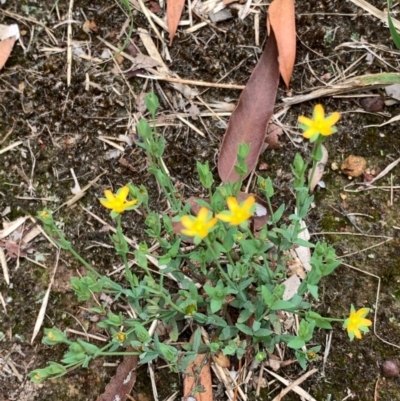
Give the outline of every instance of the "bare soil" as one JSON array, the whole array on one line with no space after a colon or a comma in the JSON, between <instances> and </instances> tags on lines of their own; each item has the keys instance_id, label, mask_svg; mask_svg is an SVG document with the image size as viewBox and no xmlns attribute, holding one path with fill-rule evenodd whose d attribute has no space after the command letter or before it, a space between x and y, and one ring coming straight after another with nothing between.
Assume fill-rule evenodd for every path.
<instances>
[{"instance_id":1,"label":"bare soil","mask_svg":"<svg viewBox=\"0 0 400 401\"><path fill-rule=\"evenodd\" d=\"M134 133L132 115L139 110L135 99L141 92L153 90L161 100L161 115L172 115L171 103L179 111L189 110L191 103L179 96L170 84L136 77L126 80L121 73L114 73L114 62L97 63L74 56L70 87L66 85L67 71L66 54L67 24L57 25L67 17L68 2L7 0L0 10L0 24L19 23L25 50L17 43L0 77L0 141L10 132L0 149L20 140L22 145L0 155L0 212L4 223L36 212L44 207L54 210L72 197L72 168L81 187L103 174L73 208L61 207L56 214L73 246L102 273L109 273L117 263L113 250L102 246L109 243L107 229L83 210L81 205L110 223L108 215L100 206L98 200L106 188L116 188L130 181L149 187L153 207L161 211L166 206L146 168L145 156L138 147L126 145L123 153L113 158L110 152L113 148L101 141L98 136L114 137ZM343 190L350 180L339 171L328 168L323 178L327 189L318 189L314 209L307 222L313 241L324 238L333 245L346 263L381 277L381 290L375 330L381 338L398 346L400 335L400 303L396 296L400 286L399 196L397 191L375 189L356 193ZM0 292L6 303L7 312L0 315L0 331L5 335L0 344L0 358L11 359L20 377L2 368L0 372L0 400L95 400L113 375L119 360L97 360L86 370L76 370L59 379L39 385L31 385L26 375L32 369L45 366L48 360L60 360L64 348L41 345L42 331L30 345L33 329L55 260L55 250L41 235L32 242L27 255L42 265L35 264L23 257L10 257L8 261L11 279L10 287L0 277ZM399 68L398 54L373 47L377 45L394 49L388 29L375 18L348 1L310 0L296 3L298 39L297 61L289 94L281 83L277 101L277 111L284 97L300 94L322 84L323 76L393 72ZM391 401L400 400L399 378L384 379L379 370L384 359L398 359L398 348L384 343L371 332L360 341L349 342L345 331L338 325L333 332L331 349L324 368L322 359L314 364L320 371L301 385L317 400L336 401L347 399ZM254 13L241 21L234 9L232 19L206 26L192 34L179 33L169 49L172 61L168 67L182 78L214 82L229 72L223 83L245 84L257 62L261 46L255 46ZM399 157L400 141L396 123L379 128L364 126L381 123L400 113L399 104L385 107L382 114L364 112L360 107L360 98L346 97L318 99L328 111L341 111L339 133L328 140L329 162L340 164L350 154L365 157L370 169L381 170ZM206 134L202 137L176 119L160 128L167 141L165 163L184 196L198 195L200 186L195 169L196 161L208 161L214 166L224 129L218 120L208 117L193 118L189 121ZM347 316L350 304L374 307L378 280L343 265L323 282L317 311L334 316ZM86 273L79 264L62 252L60 267L51 294L44 325L96 332L97 328L69 288L70 276ZM86 34L79 23L73 23L73 41L82 41L82 48L93 57L100 57L105 47L98 37L104 37L118 47L117 36L127 18L120 6L112 0L74 1L74 20L93 19L100 30L95 34ZM273 177L277 191L275 203L283 202L292 207L290 164L296 151L308 158L309 148L306 142L294 143L283 134L280 149L263 153L259 163L269 167L256 173ZM182 387L181 379L164 369L155 369L160 399L165 399ZM241 91L203 87L199 89L206 102L236 102ZM131 213L124 220L124 230L130 238L143 239L143 222L140 216ZM291 106L283 121L295 129L298 115L310 115L316 101ZM133 395L138 399L153 399L147 374L144 366L139 372ZM137 28L152 30L142 13L135 11L132 37L143 52ZM360 57L370 52L363 47L338 46L359 38L376 54L369 63L366 58L349 68ZM296 364L278 371L281 375L292 381L303 373ZM397 168L377 185L399 185ZM362 235L343 212L339 204L349 213L359 213L355 224L370 236ZM260 6L260 39L265 39L265 6ZM262 400L271 399L277 394L266 388L262 390ZM327 332L321 330L314 340L325 345ZM373 5L382 10L386 7L386 0L375 0ZM119 68L125 72L132 64L125 59ZM58 43L53 43L44 26L50 28ZM387 98L383 89L368 92ZM298 400L298 396L290 392L285 399ZM161 48L158 38L152 33L153 41ZM385 237L393 237L392 241L373 247L385 241ZM96 84L85 88L87 79ZM104 362L116 364L104 368Z\"/></svg>"}]
</instances>

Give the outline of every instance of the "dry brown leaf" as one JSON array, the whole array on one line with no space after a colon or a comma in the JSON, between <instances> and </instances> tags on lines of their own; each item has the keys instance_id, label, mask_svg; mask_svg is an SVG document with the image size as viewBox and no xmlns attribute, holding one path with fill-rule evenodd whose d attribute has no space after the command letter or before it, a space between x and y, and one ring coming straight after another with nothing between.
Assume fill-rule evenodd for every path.
<instances>
[{"instance_id":1,"label":"dry brown leaf","mask_svg":"<svg viewBox=\"0 0 400 401\"><path fill-rule=\"evenodd\" d=\"M3 68L6 62L10 55L16 39L15 37L13 37L0 41L0 70Z\"/></svg>"},{"instance_id":2,"label":"dry brown leaf","mask_svg":"<svg viewBox=\"0 0 400 401\"><path fill-rule=\"evenodd\" d=\"M240 97L236 108L231 115L226 132L221 145L218 163L218 172L221 179L224 183L229 181L232 182L238 181L239 177L234 168L237 163L237 153L239 144L244 143L250 145L250 152L246 159L246 163L248 168L248 176L255 167L264 144L267 125L273 113L279 80L278 50L274 34L271 32L264 50L247 84Z\"/></svg>"},{"instance_id":3,"label":"dry brown leaf","mask_svg":"<svg viewBox=\"0 0 400 401\"><path fill-rule=\"evenodd\" d=\"M280 73L288 89L294 66L296 53L296 38L295 15L294 0L274 0L270 5L268 11L268 22L275 33L279 56L279 65Z\"/></svg>"},{"instance_id":4,"label":"dry brown leaf","mask_svg":"<svg viewBox=\"0 0 400 401\"><path fill-rule=\"evenodd\" d=\"M136 381L136 370L138 362L138 357L136 356L127 355L124 358L122 363L118 366L117 371L115 375L110 382L106 387L104 393L98 397L96 401L112 401L116 400L125 401L128 395L131 391ZM129 347L128 346L127 351L133 351L133 348Z\"/></svg>"},{"instance_id":5,"label":"dry brown leaf","mask_svg":"<svg viewBox=\"0 0 400 401\"><path fill-rule=\"evenodd\" d=\"M195 401L213 401L212 382L209 362L204 363L204 359L208 357L203 354L199 354L193 362L188 366L184 380L184 398L182 399L187 399L187 397L191 396L197 400ZM192 394L193 389L199 385L203 386L205 391L200 393ZM197 378L198 375L198 381Z\"/></svg>"},{"instance_id":6,"label":"dry brown leaf","mask_svg":"<svg viewBox=\"0 0 400 401\"><path fill-rule=\"evenodd\" d=\"M185 0L167 0L167 21L168 29L170 37L170 41L169 45L172 45L172 42L176 33L177 28L179 23L184 6L185 2Z\"/></svg>"}]
</instances>

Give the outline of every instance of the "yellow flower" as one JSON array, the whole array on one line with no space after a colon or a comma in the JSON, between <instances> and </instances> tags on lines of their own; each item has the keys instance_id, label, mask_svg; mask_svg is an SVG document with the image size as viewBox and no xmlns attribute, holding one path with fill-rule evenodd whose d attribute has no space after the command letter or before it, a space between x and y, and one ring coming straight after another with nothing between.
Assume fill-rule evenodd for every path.
<instances>
[{"instance_id":1,"label":"yellow flower","mask_svg":"<svg viewBox=\"0 0 400 401\"><path fill-rule=\"evenodd\" d=\"M369 312L369 308L363 308L355 311L354 307L352 304L349 318L345 320L343 327L347 329L350 340L353 340L355 336L357 339L361 339L361 332L369 332L368 326L372 326L372 321L368 319L365 319L365 317Z\"/></svg>"},{"instance_id":2,"label":"yellow flower","mask_svg":"<svg viewBox=\"0 0 400 401\"><path fill-rule=\"evenodd\" d=\"M331 114L325 118L325 114L323 106L321 104L317 104L314 109L313 114L313 119L308 118L304 116L299 116L298 119L300 127L304 131L303 136L308 139L320 134L324 136L328 136L332 134L337 132L337 130L334 126L340 118L340 112L335 112Z\"/></svg>"},{"instance_id":3,"label":"yellow flower","mask_svg":"<svg viewBox=\"0 0 400 401\"><path fill-rule=\"evenodd\" d=\"M239 225L246 221L254 214L252 210L253 206L255 202L255 198L253 196L249 196L241 205L239 205L237 199L233 197L227 197L227 203L229 210L216 215L217 219L228 223L231 225Z\"/></svg>"},{"instance_id":4,"label":"yellow flower","mask_svg":"<svg viewBox=\"0 0 400 401\"><path fill-rule=\"evenodd\" d=\"M137 198L130 201L126 202L127 197L129 193L129 189L126 185L117 191L116 196L109 190L105 190L104 192L106 199L102 198L100 200L101 204L105 207L112 210L117 213L122 213L128 208L135 205L137 202Z\"/></svg>"},{"instance_id":5,"label":"yellow flower","mask_svg":"<svg viewBox=\"0 0 400 401\"><path fill-rule=\"evenodd\" d=\"M184 235L191 236L197 236L202 239L206 237L211 229L216 224L217 220L215 217L210 219L209 214L209 210L205 207L201 207L197 217L189 216L182 216L181 222L184 227L181 231Z\"/></svg>"},{"instance_id":6,"label":"yellow flower","mask_svg":"<svg viewBox=\"0 0 400 401\"><path fill-rule=\"evenodd\" d=\"M122 332L118 332L115 336L115 339L119 342L124 342L126 340L127 336L126 334Z\"/></svg>"}]
</instances>

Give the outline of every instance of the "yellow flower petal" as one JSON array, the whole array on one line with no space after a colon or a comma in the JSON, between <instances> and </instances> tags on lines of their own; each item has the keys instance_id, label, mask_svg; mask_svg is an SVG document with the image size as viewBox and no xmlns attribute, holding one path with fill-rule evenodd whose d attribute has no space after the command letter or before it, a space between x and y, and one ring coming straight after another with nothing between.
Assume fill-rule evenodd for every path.
<instances>
[{"instance_id":1,"label":"yellow flower petal","mask_svg":"<svg viewBox=\"0 0 400 401\"><path fill-rule=\"evenodd\" d=\"M318 131L317 130L313 128L309 128L308 130L304 131L303 136L307 139L309 139L318 133Z\"/></svg>"},{"instance_id":2,"label":"yellow flower petal","mask_svg":"<svg viewBox=\"0 0 400 401\"><path fill-rule=\"evenodd\" d=\"M331 126L335 125L339 120L340 118L340 113L338 112L333 112L332 114L328 116L325 120L325 123Z\"/></svg>"},{"instance_id":3,"label":"yellow flower petal","mask_svg":"<svg viewBox=\"0 0 400 401\"><path fill-rule=\"evenodd\" d=\"M314 108L313 117L314 115L314 120L317 121L324 120L325 116L325 114L323 106L321 104L317 104Z\"/></svg>"},{"instance_id":4,"label":"yellow flower petal","mask_svg":"<svg viewBox=\"0 0 400 401\"><path fill-rule=\"evenodd\" d=\"M109 202L113 201L115 197L113 193L109 190L106 190L105 189L104 194L106 198Z\"/></svg>"},{"instance_id":5,"label":"yellow flower petal","mask_svg":"<svg viewBox=\"0 0 400 401\"><path fill-rule=\"evenodd\" d=\"M228 197L227 199L227 203L228 207L231 212L235 212L237 211L239 207L237 199L234 197Z\"/></svg>"},{"instance_id":6,"label":"yellow flower petal","mask_svg":"<svg viewBox=\"0 0 400 401\"><path fill-rule=\"evenodd\" d=\"M307 117L303 116L299 116L298 118L298 122L299 122L304 125L308 127L312 126L314 123L315 122L311 119Z\"/></svg>"},{"instance_id":7,"label":"yellow flower petal","mask_svg":"<svg viewBox=\"0 0 400 401\"><path fill-rule=\"evenodd\" d=\"M242 206L244 210L245 209L249 214L249 212L255 203L255 198L253 196L249 196L244 202Z\"/></svg>"},{"instance_id":8,"label":"yellow flower petal","mask_svg":"<svg viewBox=\"0 0 400 401\"><path fill-rule=\"evenodd\" d=\"M190 217L188 216L182 216L181 221L182 225L186 228L189 228L191 225L192 221Z\"/></svg>"},{"instance_id":9,"label":"yellow flower petal","mask_svg":"<svg viewBox=\"0 0 400 401\"><path fill-rule=\"evenodd\" d=\"M119 190L118 196L117 194L118 199L122 201L122 202L126 202L125 201L129 193L129 189L126 185Z\"/></svg>"}]
</instances>

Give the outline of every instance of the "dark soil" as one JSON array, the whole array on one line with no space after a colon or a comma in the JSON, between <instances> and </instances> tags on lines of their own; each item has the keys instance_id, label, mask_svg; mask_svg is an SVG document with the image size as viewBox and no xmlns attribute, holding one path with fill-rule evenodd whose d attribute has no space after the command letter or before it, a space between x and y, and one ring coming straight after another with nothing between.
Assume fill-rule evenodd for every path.
<instances>
[{"instance_id":1,"label":"dark soil","mask_svg":"<svg viewBox=\"0 0 400 401\"><path fill-rule=\"evenodd\" d=\"M125 146L124 163L109 157L112 148L99 139L100 135L110 137L133 133L132 113L137 113L137 105L130 91L138 96L141 92L153 90L161 100L161 115L171 115L170 104L179 97L169 83L150 81L144 90L145 79L136 77L129 79L130 90L121 74L112 73L113 63L97 64L77 57L73 59L71 86L67 87L66 41L67 24L52 28L67 16L68 2L8 0L2 8L15 16L0 12L0 24L18 23L26 51L17 43L5 67L0 73L0 142L13 127L13 131L1 145L1 149L21 139L22 145L0 155L0 212L4 223L26 215L34 215L44 207L55 210L71 197L74 184L71 173L73 169L82 188L101 173L100 178L72 208L62 207L56 214L73 246L102 273L110 272L117 263L113 250L100 245L109 243L109 234L100 223L83 210L81 205L111 224L107 212L101 208L98 199L106 188L117 188L130 181L148 187L153 208L163 210L165 205L153 179L147 171L144 153L137 146ZM327 189L318 189L314 208L307 222L310 232L335 232L324 237L336 248L339 255L361 251L343 259L346 263L381 277L382 283L375 331L386 341L400 344L400 304L395 295L400 286L399 194L394 190L392 205L389 191L373 190L356 193L343 191L349 179L329 167L324 176ZM120 363L115 359L95 361L88 370L76 370L59 379L39 385L31 385L25 374L35 368L44 367L49 360L59 361L64 351L62 347L48 347L40 343L43 332L30 344L33 329L55 260L55 250L42 235L31 243L27 256L38 261L40 266L24 258L8 259L11 281L10 287L1 279L0 292L7 304L7 314L0 314L0 331L6 335L0 343L0 360L9 354L22 379L0 370L0 400L95 400L115 372L115 366L103 367L104 362ZM316 77L343 72L367 51L363 48L335 47L361 37L369 44L394 48L388 29L382 23L348 1L308 0L297 4L298 55L291 86L291 95L296 95L321 85ZM384 343L371 333L352 343L339 325L333 332L331 349L323 371L322 359L314 364L320 371L301 385L317 400L399 400L399 378L384 379L379 372L383 360L398 358L398 348ZM205 27L191 35L180 32L169 49L173 61L168 67L182 78L215 82L231 70L224 83L246 84L261 51L255 47L253 13L242 22L233 10L233 19ZM385 116L361 112L357 96L319 99L328 111L340 110L339 134L328 139L329 163L340 164L350 154L364 156L370 169L381 170L399 157L400 141L393 124L378 128L363 128L368 125L381 123L400 113L398 104L384 108ZM196 161L209 161L217 176L215 161L224 130L215 119L204 117L191 122L207 135L203 138L177 120L160 129L167 141L165 160L171 175L186 197L198 194L200 186L195 169ZM378 280L342 265L322 283L318 312L333 316L347 316L350 304L374 307ZM67 254L62 253L59 272L52 290L43 327L98 330L68 287L70 277L86 271ZM85 41L92 57L99 57L105 46L96 37L105 37L117 47L117 34L127 18L118 4L111 0L74 2L74 20L94 19L100 31L89 36L78 24L73 24L73 41ZM289 165L296 151L309 156L308 143L294 144L283 134L281 149L264 153L259 161L269 167L259 174L272 176L277 189L276 203L284 202L293 208ZM356 75L395 71L380 59L394 66L398 65L397 55L374 48L381 59L375 56L370 64L363 60L351 71ZM160 399L164 399L182 388L181 379L164 369L155 369ZM236 102L240 91L200 87L204 101ZM124 229L129 238L143 239L143 220L136 214L126 214ZM152 393L144 366L139 372L134 392L138 399L152 399ZM291 107L283 122L296 128L298 114L310 115L315 101ZM348 213L368 214L357 218L357 225L368 234L382 237L346 235L342 232L359 233L337 205L341 202ZM143 14L134 11L134 39L144 52L135 30L141 27L151 31ZM283 376L293 381L303 373L297 364L278 371ZM265 8L261 6L260 38L265 38ZM281 83L277 103L278 109L288 94ZM366 251L361 250L384 241L383 236L395 237L392 241ZM51 29L58 42L54 44L38 21ZM327 332L321 330L314 339L325 346ZM382 10L386 7L386 0L375 0L373 5ZM174 106L180 111L190 108L190 102ZM377 184L390 185L390 173ZM393 185L398 185L397 166L393 171ZM85 88L86 76L97 85ZM125 59L120 68L125 71L131 64ZM285 399L298 400L297 396L290 392ZM385 91L378 89L370 93L385 96ZM270 390L264 389L262 400L273 399L266 395ZM325 238L320 234L314 234L313 240ZM50 53L45 48L60 49ZM153 41L162 48L154 35Z\"/></svg>"}]
</instances>

